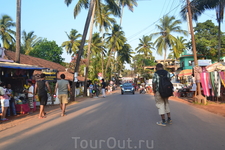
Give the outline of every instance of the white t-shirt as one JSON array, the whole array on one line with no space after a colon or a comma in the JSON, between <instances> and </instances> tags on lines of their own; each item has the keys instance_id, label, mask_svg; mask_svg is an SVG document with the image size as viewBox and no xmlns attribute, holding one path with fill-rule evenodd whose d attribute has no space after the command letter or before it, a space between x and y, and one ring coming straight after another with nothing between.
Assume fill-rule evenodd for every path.
<instances>
[{"instance_id":1,"label":"white t-shirt","mask_svg":"<svg viewBox=\"0 0 225 150\"><path fill-rule=\"evenodd\" d=\"M3 87L0 87L0 95L5 95L5 91Z\"/></svg>"},{"instance_id":2,"label":"white t-shirt","mask_svg":"<svg viewBox=\"0 0 225 150\"><path fill-rule=\"evenodd\" d=\"M33 97L34 87L32 86L30 86L28 91L29 93L28 92L28 97ZM32 93L32 94L31 95L31 93Z\"/></svg>"}]
</instances>

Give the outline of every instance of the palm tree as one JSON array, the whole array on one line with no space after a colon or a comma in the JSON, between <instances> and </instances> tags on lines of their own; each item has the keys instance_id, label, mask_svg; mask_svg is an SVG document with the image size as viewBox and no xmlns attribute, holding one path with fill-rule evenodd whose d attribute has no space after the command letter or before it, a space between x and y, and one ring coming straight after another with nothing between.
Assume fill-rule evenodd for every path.
<instances>
[{"instance_id":1,"label":"palm tree","mask_svg":"<svg viewBox=\"0 0 225 150\"><path fill-rule=\"evenodd\" d=\"M214 9L216 10L216 14L218 25L219 23L218 30L218 40L219 38L218 47L218 61L220 61L221 53L221 23L223 22L224 12L225 4L225 0L194 0L190 3L192 15L194 20L197 20L199 15L200 16L203 12L204 13L205 10L209 10ZM181 14L184 19L186 19L186 7L185 7L181 10Z\"/></svg>"},{"instance_id":2,"label":"palm tree","mask_svg":"<svg viewBox=\"0 0 225 150\"><path fill-rule=\"evenodd\" d=\"M106 39L107 47L109 48L108 55L108 59L105 70L105 75L107 71L107 69L109 69L109 65L111 61L111 58L114 57L115 57L116 52L122 49L122 48L126 41L126 39L124 35L124 32L120 30L120 26L116 24L113 27L112 31L111 33L107 33L105 34L107 38Z\"/></svg>"},{"instance_id":3,"label":"palm tree","mask_svg":"<svg viewBox=\"0 0 225 150\"><path fill-rule=\"evenodd\" d=\"M88 30L92 15L95 11L94 8L97 0L90 0L90 4L88 7L88 0L79 0L77 4L74 9L74 19L78 15L81 10L81 9L83 6L86 10L89 7L88 15L87 16L85 25L81 42L78 53L78 56L76 62L75 70L75 74L77 74L78 73L80 64L81 56L83 53L83 49L86 38L86 37ZM114 1L115 0L105 0L106 2L112 10L114 14L120 14L120 11L118 7ZM66 0L64 1L67 5L67 6L71 4L72 0ZM73 88L74 86L75 88L75 84L73 82ZM73 95L74 97L74 93L73 91ZM100 7L100 2L99 5ZM74 88L73 89L74 92Z\"/></svg>"},{"instance_id":4,"label":"palm tree","mask_svg":"<svg viewBox=\"0 0 225 150\"><path fill-rule=\"evenodd\" d=\"M94 6L97 0L90 0L90 6L89 4L88 6L89 2L88 0L79 0L76 5L74 9L74 19L80 13L81 9L82 8L89 9L86 21L82 38L78 54L77 62L76 63L75 72L78 72L79 68L79 67L81 56L83 53L83 49L86 37L90 22L93 11ZM112 11L114 15L118 14L120 17L120 10L118 6L116 4L114 0L105 0L105 1L108 5ZM68 7L72 2L72 0L64 0L64 1Z\"/></svg>"},{"instance_id":5,"label":"palm tree","mask_svg":"<svg viewBox=\"0 0 225 150\"><path fill-rule=\"evenodd\" d=\"M120 8L121 6L121 11L120 24L121 27L122 23L122 18L125 5L126 6L127 6L129 10L133 12L133 7L138 5L136 1L138 0L118 0L119 2L118 1Z\"/></svg>"},{"instance_id":6,"label":"palm tree","mask_svg":"<svg viewBox=\"0 0 225 150\"><path fill-rule=\"evenodd\" d=\"M187 45L186 41L188 40L184 39L184 37L180 36L182 37L177 37L177 41L176 39L174 46L172 48L172 52L175 59L177 59L181 56L180 55L185 49Z\"/></svg>"},{"instance_id":7,"label":"palm tree","mask_svg":"<svg viewBox=\"0 0 225 150\"><path fill-rule=\"evenodd\" d=\"M28 33L25 32L27 31L23 31L22 34L22 38L23 42L22 47L23 53L27 54L25 55L30 55L28 54L32 51L33 47L42 41L42 38L38 37L35 35L34 36L34 31L32 31Z\"/></svg>"},{"instance_id":8,"label":"palm tree","mask_svg":"<svg viewBox=\"0 0 225 150\"><path fill-rule=\"evenodd\" d=\"M74 55L78 52L80 44L80 40L79 37L80 39L82 35L78 33L78 31L74 29L71 29L70 33L69 35L66 31L66 34L69 40L62 43L62 47L65 47L67 53Z\"/></svg>"},{"instance_id":9,"label":"palm tree","mask_svg":"<svg viewBox=\"0 0 225 150\"><path fill-rule=\"evenodd\" d=\"M108 32L108 29L111 29L112 27L116 22L116 20L114 20L116 19L109 17L113 15L113 13L110 9L108 5L101 4L100 10L98 11L96 11L95 19L94 22L96 27L99 26L99 31L102 33L105 31ZM104 54L102 53L101 63L102 69L102 76L104 77L105 73L104 75ZM102 41L102 42L104 41L103 36L102 34Z\"/></svg>"},{"instance_id":10,"label":"palm tree","mask_svg":"<svg viewBox=\"0 0 225 150\"><path fill-rule=\"evenodd\" d=\"M3 46L2 44L2 46L6 49L9 49L11 45L15 42L15 39L12 37L15 36L15 31L14 31L9 28L15 27L15 24L10 16L6 15L2 15L2 17L0 19L0 37L2 41Z\"/></svg>"},{"instance_id":11,"label":"palm tree","mask_svg":"<svg viewBox=\"0 0 225 150\"><path fill-rule=\"evenodd\" d=\"M17 6L16 21L16 51L15 58L15 62L19 63L20 61L20 56L21 40L21 0L17 0Z\"/></svg>"},{"instance_id":12,"label":"palm tree","mask_svg":"<svg viewBox=\"0 0 225 150\"><path fill-rule=\"evenodd\" d=\"M153 45L152 41L151 43L152 37L148 36L143 36L142 39L139 39L140 42L138 46L135 50L137 50L138 53L144 53L145 59L148 58L149 58L149 54L151 58L152 55L152 53L151 49L154 49L152 45Z\"/></svg>"},{"instance_id":13,"label":"palm tree","mask_svg":"<svg viewBox=\"0 0 225 150\"><path fill-rule=\"evenodd\" d=\"M95 27L99 27L99 30L101 33L105 31L108 32L108 30L112 28L113 24L117 23L116 22L115 18L109 17L113 15L113 13L110 9L108 5L101 4L100 9L101 10L96 11L96 13L94 21Z\"/></svg>"},{"instance_id":14,"label":"palm tree","mask_svg":"<svg viewBox=\"0 0 225 150\"><path fill-rule=\"evenodd\" d=\"M119 59L122 63L123 65L126 61L126 63L131 63L132 54L134 54L134 51L133 53L132 49L130 45L126 43L126 45L125 43L121 50L118 51L118 55Z\"/></svg>"},{"instance_id":15,"label":"palm tree","mask_svg":"<svg viewBox=\"0 0 225 150\"><path fill-rule=\"evenodd\" d=\"M159 55L163 55L163 50L164 52L164 64L165 62L168 48L170 48L174 46L177 39L171 34L176 33L187 35L187 31L180 29L182 28L178 25L182 24L180 20L175 20L175 18L174 16L170 17L166 15L167 16L162 16L164 17L160 19L160 24L155 26L161 31L151 34L152 37L157 36L159 37L155 40L154 45L155 45L157 49L157 52Z\"/></svg>"}]
</instances>

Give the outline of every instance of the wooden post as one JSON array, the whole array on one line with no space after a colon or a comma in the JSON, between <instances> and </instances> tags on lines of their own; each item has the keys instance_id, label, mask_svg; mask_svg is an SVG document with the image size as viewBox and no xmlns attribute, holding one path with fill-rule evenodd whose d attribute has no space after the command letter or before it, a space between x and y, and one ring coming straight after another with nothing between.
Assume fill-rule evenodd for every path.
<instances>
[{"instance_id":1,"label":"wooden post","mask_svg":"<svg viewBox=\"0 0 225 150\"><path fill-rule=\"evenodd\" d=\"M195 65L193 66L198 66L197 54L196 47L195 39L194 34L192 20L192 15L190 6L190 2L191 1L187 0L187 8L188 14L189 24L191 36L192 42L192 46L194 58L194 63ZM199 82L195 82L197 83L197 96L195 97L195 101L198 101L196 102L206 104L206 99L203 95L202 97L200 84Z\"/></svg>"}]
</instances>

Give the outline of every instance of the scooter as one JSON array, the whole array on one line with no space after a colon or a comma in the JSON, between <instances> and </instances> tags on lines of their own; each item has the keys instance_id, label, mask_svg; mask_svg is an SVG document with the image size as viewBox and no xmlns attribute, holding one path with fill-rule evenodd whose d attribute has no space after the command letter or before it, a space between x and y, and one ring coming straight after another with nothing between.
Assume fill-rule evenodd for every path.
<instances>
[{"instance_id":1,"label":"scooter","mask_svg":"<svg viewBox=\"0 0 225 150\"><path fill-rule=\"evenodd\" d=\"M140 90L140 94L145 94L146 92L145 88L141 88Z\"/></svg>"}]
</instances>

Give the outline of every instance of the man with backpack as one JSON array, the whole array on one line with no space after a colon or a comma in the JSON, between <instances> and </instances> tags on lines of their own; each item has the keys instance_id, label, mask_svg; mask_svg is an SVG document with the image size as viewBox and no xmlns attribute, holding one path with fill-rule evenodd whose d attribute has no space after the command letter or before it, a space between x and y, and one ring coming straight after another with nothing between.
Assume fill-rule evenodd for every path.
<instances>
[{"instance_id":1,"label":"man with backpack","mask_svg":"<svg viewBox=\"0 0 225 150\"><path fill-rule=\"evenodd\" d=\"M153 76L152 82L154 95L156 103L156 107L158 108L159 114L160 116L161 114L162 121L157 122L157 125L164 126L166 126L167 122L169 124L172 124L172 121L170 115L170 110L169 105L168 98L173 95L173 86L170 80L170 73L163 69L163 65L159 63L156 66L156 71ZM165 119L165 114L167 114L167 121Z\"/></svg>"}]
</instances>

